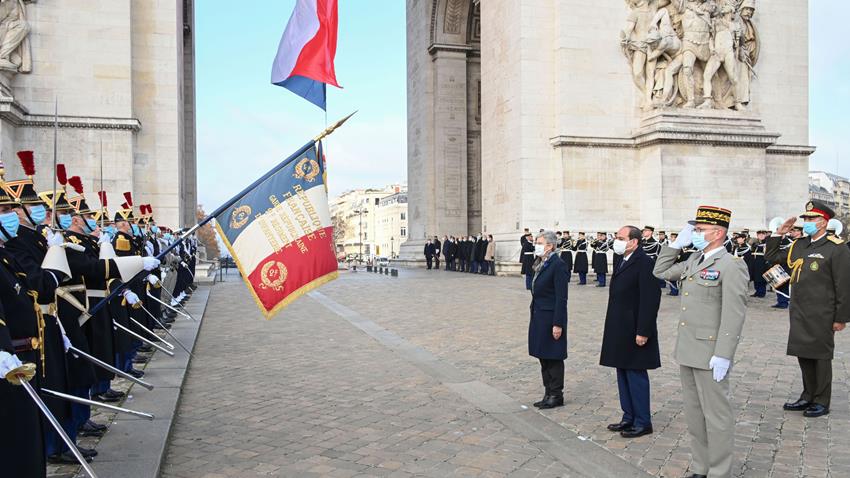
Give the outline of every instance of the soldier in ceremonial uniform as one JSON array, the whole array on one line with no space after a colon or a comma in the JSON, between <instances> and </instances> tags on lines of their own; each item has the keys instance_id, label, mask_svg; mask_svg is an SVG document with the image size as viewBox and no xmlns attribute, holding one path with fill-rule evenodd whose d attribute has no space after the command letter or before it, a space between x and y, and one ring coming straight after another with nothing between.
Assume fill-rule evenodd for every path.
<instances>
[{"instance_id":1,"label":"soldier in ceremonial uniform","mask_svg":"<svg viewBox=\"0 0 850 478\"><path fill-rule=\"evenodd\" d=\"M790 231L782 236L780 242L780 250L787 251L796 240L803 237L802 226L800 222L800 225L795 224ZM775 290L777 302L771 307L777 309L784 310L789 308L790 300L790 287L788 282ZM785 262L780 263L786 273L790 274L791 270Z\"/></svg>"},{"instance_id":2,"label":"soldier in ceremonial uniform","mask_svg":"<svg viewBox=\"0 0 850 478\"><path fill-rule=\"evenodd\" d=\"M754 284L755 291L752 297L762 298L766 296L766 289L767 283L763 275L770 267L765 259L766 245L766 239L770 233L764 229L757 232L757 243L753 246L752 259L749 265L750 267L750 278Z\"/></svg>"},{"instance_id":3,"label":"soldier in ceremonial uniform","mask_svg":"<svg viewBox=\"0 0 850 478\"><path fill-rule=\"evenodd\" d=\"M661 279L682 281L682 297L675 357L680 366L685 415L691 440L693 478L718 477L732 477L735 418L729 398L729 379L727 375L733 361L745 320L749 273L743 260L728 253L723 246L731 218L731 211L713 206L701 206L694 221L684 228L674 243L663 249L655 265L654 274ZM675 263L682 248L691 242L700 253L691 255L685 262Z\"/></svg>"},{"instance_id":4,"label":"soldier in ceremonial uniform","mask_svg":"<svg viewBox=\"0 0 850 478\"><path fill-rule=\"evenodd\" d=\"M527 290L531 291L532 287L532 281L534 273L533 266L535 257L534 254L534 240L532 235L528 229L525 229L523 236L520 239L521 248L520 252L521 272L525 277L525 284Z\"/></svg>"},{"instance_id":5,"label":"soldier in ceremonial uniform","mask_svg":"<svg viewBox=\"0 0 850 478\"><path fill-rule=\"evenodd\" d=\"M572 239L569 231L563 231L558 247L560 250L560 259L564 262L567 272L568 283L571 278L573 263Z\"/></svg>"},{"instance_id":6,"label":"soldier in ceremonial uniform","mask_svg":"<svg viewBox=\"0 0 850 478\"><path fill-rule=\"evenodd\" d=\"M579 276L579 281L578 285L586 285L586 277L589 269L588 266L588 259L587 255L588 245L584 232L579 232L578 238L573 246L574 256L573 272L577 273Z\"/></svg>"},{"instance_id":7,"label":"soldier in ceremonial uniform","mask_svg":"<svg viewBox=\"0 0 850 478\"><path fill-rule=\"evenodd\" d=\"M607 254L610 249L612 241L609 240L604 232L598 232L596 240L593 241L592 246L594 250L593 255L592 264L597 280L597 287L606 287L606 276L608 272L608 265Z\"/></svg>"},{"instance_id":8,"label":"soldier in ceremonial uniform","mask_svg":"<svg viewBox=\"0 0 850 478\"><path fill-rule=\"evenodd\" d=\"M662 248L662 244L654 237L655 231L655 226L646 225L642 231L642 235L641 246L644 251L653 261L657 260L659 254ZM658 282L661 289L666 288L666 281L662 280Z\"/></svg>"},{"instance_id":9,"label":"soldier in ceremonial uniform","mask_svg":"<svg viewBox=\"0 0 850 478\"><path fill-rule=\"evenodd\" d=\"M767 241L766 259L772 263L784 263L791 271L791 292L790 327L787 350L787 354L797 357L802 373L803 391L798 400L784 405L784 410L803 411L805 417L819 417L829 413L831 401L832 363L834 352L834 334L843 330L850 319L850 251L839 238L827 236L827 223L834 215L834 211L822 202L813 200L807 203L805 212L800 216L803 220L803 231L808 237L798 239L786 250L781 249L781 236L791 231L796 218L790 218Z\"/></svg>"},{"instance_id":10,"label":"soldier in ceremonial uniform","mask_svg":"<svg viewBox=\"0 0 850 478\"><path fill-rule=\"evenodd\" d=\"M670 242L665 231L664 230L660 230L659 232L658 230L658 237L657 241L661 247L668 246Z\"/></svg>"}]
</instances>

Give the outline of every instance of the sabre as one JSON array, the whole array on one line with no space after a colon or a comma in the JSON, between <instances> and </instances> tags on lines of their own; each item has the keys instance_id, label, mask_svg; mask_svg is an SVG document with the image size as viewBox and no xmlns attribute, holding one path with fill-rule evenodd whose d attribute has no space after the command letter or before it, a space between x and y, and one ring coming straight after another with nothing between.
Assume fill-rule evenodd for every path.
<instances>
[{"instance_id":1,"label":"sabre","mask_svg":"<svg viewBox=\"0 0 850 478\"><path fill-rule=\"evenodd\" d=\"M117 322L113 320L113 324L116 328L121 330L139 340L155 348L172 357L175 356L173 352L146 339L140 335L130 330Z\"/></svg>"},{"instance_id":2,"label":"sabre","mask_svg":"<svg viewBox=\"0 0 850 478\"><path fill-rule=\"evenodd\" d=\"M181 342L152 314L143 306L141 306L141 309L164 330L166 334L170 337L185 351L194 358L194 356L190 350Z\"/></svg>"},{"instance_id":3,"label":"sabre","mask_svg":"<svg viewBox=\"0 0 850 478\"><path fill-rule=\"evenodd\" d=\"M56 230L57 212L55 207L57 200L56 196L57 194L57 173L56 169L57 165L58 147L58 97L55 97L54 108L54 127L53 162L53 179L52 214L51 213L52 218L51 229Z\"/></svg>"},{"instance_id":4,"label":"sabre","mask_svg":"<svg viewBox=\"0 0 850 478\"><path fill-rule=\"evenodd\" d=\"M73 346L69 346L69 351L78 357L81 357L87 360L93 364L135 383L149 390L153 390L154 386L148 383L114 367L80 350Z\"/></svg>"},{"instance_id":5,"label":"sabre","mask_svg":"<svg viewBox=\"0 0 850 478\"><path fill-rule=\"evenodd\" d=\"M74 443L66 433L60 424L41 399L38 394L28 382L31 378L35 368L33 364L26 364L11 371L6 375L6 379L14 384L21 385L26 391L30 397L50 423L85 471L92 478L97 478L97 476L80 452Z\"/></svg>"},{"instance_id":6,"label":"sabre","mask_svg":"<svg viewBox=\"0 0 850 478\"><path fill-rule=\"evenodd\" d=\"M154 296L148 291L147 294L150 298L171 310L192 320L197 321L192 316L177 309L159 299ZM163 288L162 290L164 290L173 298L169 292Z\"/></svg>"},{"instance_id":7,"label":"sabre","mask_svg":"<svg viewBox=\"0 0 850 478\"><path fill-rule=\"evenodd\" d=\"M170 350L174 351L174 346L166 341L162 339L151 330L146 327L133 318L131 316L129 319L138 327L149 334L151 336L156 338L154 339L161 342Z\"/></svg>"},{"instance_id":8,"label":"sabre","mask_svg":"<svg viewBox=\"0 0 850 478\"><path fill-rule=\"evenodd\" d=\"M122 413L139 417L149 420L154 420L154 415L120 407L96 401L86 399L58 392L48 389L43 388L40 390L48 395L68 401L84 405L110 410L118 413Z\"/></svg>"}]
</instances>

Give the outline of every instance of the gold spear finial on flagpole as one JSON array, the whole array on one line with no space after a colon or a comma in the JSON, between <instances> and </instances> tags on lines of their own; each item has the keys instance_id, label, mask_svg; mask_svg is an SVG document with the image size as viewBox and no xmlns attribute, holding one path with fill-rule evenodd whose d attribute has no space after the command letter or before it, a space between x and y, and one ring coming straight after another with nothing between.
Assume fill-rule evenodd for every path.
<instances>
[{"instance_id":1,"label":"gold spear finial on flagpole","mask_svg":"<svg viewBox=\"0 0 850 478\"><path fill-rule=\"evenodd\" d=\"M313 138L316 143L333 132L343 124L350 118L360 110L356 110L356 111L343 118L332 125L328 127L321 133L317 137Z\"/></svg>"}]
</instances>

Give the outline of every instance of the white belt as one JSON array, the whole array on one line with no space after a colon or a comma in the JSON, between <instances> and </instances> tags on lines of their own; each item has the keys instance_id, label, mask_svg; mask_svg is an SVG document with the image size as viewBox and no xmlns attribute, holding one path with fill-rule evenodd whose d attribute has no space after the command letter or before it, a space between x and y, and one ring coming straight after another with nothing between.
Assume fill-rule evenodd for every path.
<instances>
[{"instance_id":1,"label":"white belt","mask_svg":"<svg viewBox=\"0 0 850 478\"><path fill-rule=\"evenodd\" d=\"M52 308L52 304L38 304L42 314L50 315L54 315L55 313L53 309Z\"/></svg>"},{"instance_id":2,"label":"white belt","mask_svg":"<svg viewBox=\"0 0 850 478\"><path fill-rule=\"evenodd\" d=\"M88 297L93 297L104 298L106 295L104 290L102 290L88 289L86 292Z\"/></svg>"}]
</instances>

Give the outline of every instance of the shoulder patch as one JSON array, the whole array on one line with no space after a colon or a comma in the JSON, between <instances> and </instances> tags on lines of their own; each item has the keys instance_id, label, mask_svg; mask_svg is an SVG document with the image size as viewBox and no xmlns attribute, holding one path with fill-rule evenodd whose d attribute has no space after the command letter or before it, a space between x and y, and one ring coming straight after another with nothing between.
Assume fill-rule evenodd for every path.
<instances>
[{"instance_id":1,"label":"shoulder patch","mask_svg":"<svg viewBox=\"0 0 850 478\"><path fill-rule=\"evenodd\" d=\"M67 238L69 241L75 244L79 245L81 242L81 240L77 237L73 235L69 235Z\"/></svg>"},{"instance_id":2,"label":"shoulder patch","mask_svg":"<svg viewBox=\"0 0 850 478\"><path fill-rule=\"evenodd\" d=\"M120 236L116 238L116 242L115 249L118 251L127 252L131 250L131 246L130 241L123 237Z\"/></svg>"},{"instance_id":3,"label":"shoulder patch","mask_svg":"<svg viewBox=\"0 0 850 478\"><path fill-rule=\"evenodd\" d=\"M832 242L836 244L843 244L844 242L843 240L837 237L833 236L828 236L827 239L831 242Z\"/></svg>"}]
</instances>

